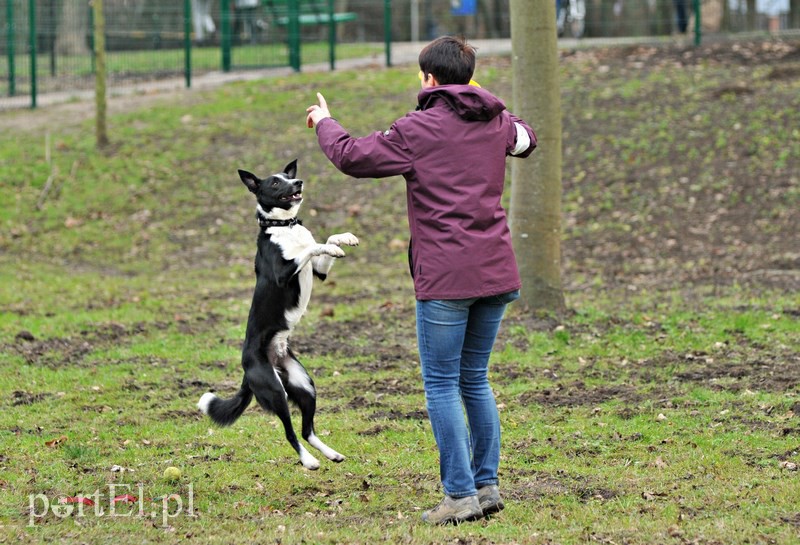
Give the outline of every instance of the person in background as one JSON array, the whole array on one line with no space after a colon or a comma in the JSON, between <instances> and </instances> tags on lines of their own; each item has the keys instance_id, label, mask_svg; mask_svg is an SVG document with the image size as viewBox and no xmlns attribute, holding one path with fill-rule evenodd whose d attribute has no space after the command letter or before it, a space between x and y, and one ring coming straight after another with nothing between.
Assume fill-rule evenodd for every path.
<instances>
[{"instance_id":1,"label":"person in background","mask_svg":"<svg viewBox=\"0 0 800 545\"><path fill-rule=\"evenodd\" d=\"M677 29L680 34L686 34L688 27L688 15L687 0L673 0L673 5L675 9L675 20L677 25Z\"/></svg>"}]
</instances>

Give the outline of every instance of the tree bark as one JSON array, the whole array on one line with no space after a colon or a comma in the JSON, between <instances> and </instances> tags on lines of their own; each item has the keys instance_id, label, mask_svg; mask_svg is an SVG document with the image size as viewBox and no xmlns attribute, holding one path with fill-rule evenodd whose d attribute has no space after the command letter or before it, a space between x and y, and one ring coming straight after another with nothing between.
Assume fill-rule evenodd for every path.
<instances>
[{"instance_id":1,"label":"tree bark","mask_svg":"<svg viewBox=\"0 0 800 545\"><path fill-rule=\"evenodd\" d=\"M106 112L107 108L106 95L106 66L105 43L105 22L103 8L103 0L93 0L94 28L95 60L95 71L96 133L96 146L100 149L106 147L109 143L107 132Z\"/></svg>"},{"instance_id":2,"label":"tree bark","mask_svg":"<svg viewBox=\"0 0 800 545\"><path fill-rule=\"evenodd\" d=\"M58 28L56 35L56 52L61 55L83 55L87 54L89 50L86 42L86 38L88 30L88 9L85 2L64 1L62 5Z\"/></svg>"},{"instance_id":3,"label":"tree bark","mask_svg":"<svg viewBox=\"0 0 800 545\"><path fill-rule=\"evenodd\" d=\"M483 20L487 37L495 39L500 37L498 30L498 20L500 16L499 11L491 0L478 0L478 6L480 17Z\"/></svg>"},{"instance_id":4,"label":"tree bark","mask_svg":"<svg viewBox=\"0 0 800 545\"><path fill-rule=\"evenodd\" d=\"M790 0L789 17L790 24L790 28L796 29L800 28L800 0Z\"/></svg>"},{"instance_id":5,"label":"tree bark","mask_svg":"<svg viewBox=\"0 0 800 545\"><path fill-rule=\"evenodd\" d=\"M756 30L757 24L757 9L756 0L747 0L746 4L747 8L746 21L748 31Z\"/></svg>"},{"instance_id":6,"label":"tree bark","mask_svg":"<svg viewBox=\"0 0 800 545\"><path fill-rule=\"evenodd\" d=\"M514 112L530 124L537 134L539 146L530 158L523 160L512 160L512 181L510 215L511 230L523 284L521 301L529 310L562 311L565 306L561 278L561 115L555 5L552 0L511 0L511 18Z\"/></svg>"}]
</instances>

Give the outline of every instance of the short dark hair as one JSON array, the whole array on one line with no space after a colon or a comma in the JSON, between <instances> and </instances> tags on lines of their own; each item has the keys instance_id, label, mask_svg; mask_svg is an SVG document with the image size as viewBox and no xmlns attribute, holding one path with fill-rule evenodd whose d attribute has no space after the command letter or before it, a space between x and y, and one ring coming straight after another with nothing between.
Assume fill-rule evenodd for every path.
<instances>
[{"instance_id":1,"label":"short dark hair","mask_svg":"<svg viewBox=\"0 0 800 545\"><path fill-rule=\"evenodd\" d=\"M453 84L468 84L472 78L475 68L476 49L467 43L463 37L443 36L431 42L419 54L419 66L427 80L428 74L433 74L440 85Z\"/></svg>"}]
</instances>

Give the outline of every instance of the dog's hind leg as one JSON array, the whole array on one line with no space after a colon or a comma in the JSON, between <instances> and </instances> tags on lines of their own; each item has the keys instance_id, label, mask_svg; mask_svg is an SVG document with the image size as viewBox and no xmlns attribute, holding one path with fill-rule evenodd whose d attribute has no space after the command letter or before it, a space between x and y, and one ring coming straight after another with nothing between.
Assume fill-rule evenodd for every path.
<instances>
[{"instance_id":1,"label":"dog's hind leg","mask_svg":"<svg viewBox=\"0 0 800 545\"><path fill-rule=\"evenodd\" d=\"M345 460L344 456L328 446L314 433L314 419L316 408L316 391L312 380L305 369L289 350L289 352L282 365L287 374L286 389L288 397L299 406L302 416L302 436L310 445L318 450L327 458L338 463Z\"/></svg>"},{"instance_id":2,"label":"dog's hind leg","mask_svg":"<svg viewBox=\"0 0 800 545\"><path fill-rule=\"evenodd\" d=\"M312 455L306 449L299 441L294 431L291 421L288 403L284 403L285 409L282 407L275 413L283 424L285 431L286 438L299 455L301 464L306 468L310 470L317 470L320 466L319 461Z\"/></svg>"},{"instance_id":3,"label":"dog's hind leg","mask_svg":"<svg viewBox=\"0 0 800 545\"><path fill-rule=\"evenodd\" d=\"M298 440L292 424L290 410L288 403L287 392L284 388L283 382L272 365L266 364L254 369L248 369L247 373L251 388L256 399L263 409L273 413L280 419L283 425L286 439L298 454L302 465L306 468L312 470L318 469L320 465L318 460L312 455L307 450Z\"/></svg>"}]
</instances>

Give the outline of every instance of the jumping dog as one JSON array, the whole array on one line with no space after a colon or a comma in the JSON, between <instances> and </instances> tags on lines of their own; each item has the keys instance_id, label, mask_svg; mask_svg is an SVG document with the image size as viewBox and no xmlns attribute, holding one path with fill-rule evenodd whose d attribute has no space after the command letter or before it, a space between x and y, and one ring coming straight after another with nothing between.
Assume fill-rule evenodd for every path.
<instances>
[{"instance_id":1,"label":"jumping dog","mask_svg":"<svg viewBox=\"0 0 800 545\"><path fill-rule=\"evenodd\" d=\"M222 399L211 393L205 393L198 402L198 408L220 426L230 425L245 411L254 396L263 409L276 415L282 422L287 440L299 455L301 464L308 469L319 469L319 461L298 441L290 417L289 400L297 405L302 415L302 437L331 461L340 462L346 458L326 445L315 435L313 422L316 408L316 391L313 380L288 346L288 338L306 310L310 298L314 275L324 281L335 259L346 256L341 246L356 246L360 242L352 233L333 234L325 244L319 244L296 217L303 199L303 181L297 178L297 161L293 160L280 172L262 179L244 170L238 171L241 180L257 200L257 217L260 226L255 259L256 284L248 319L242 357L244 376L240 389L231 399Z\"/></svg>"}]
</instances>

